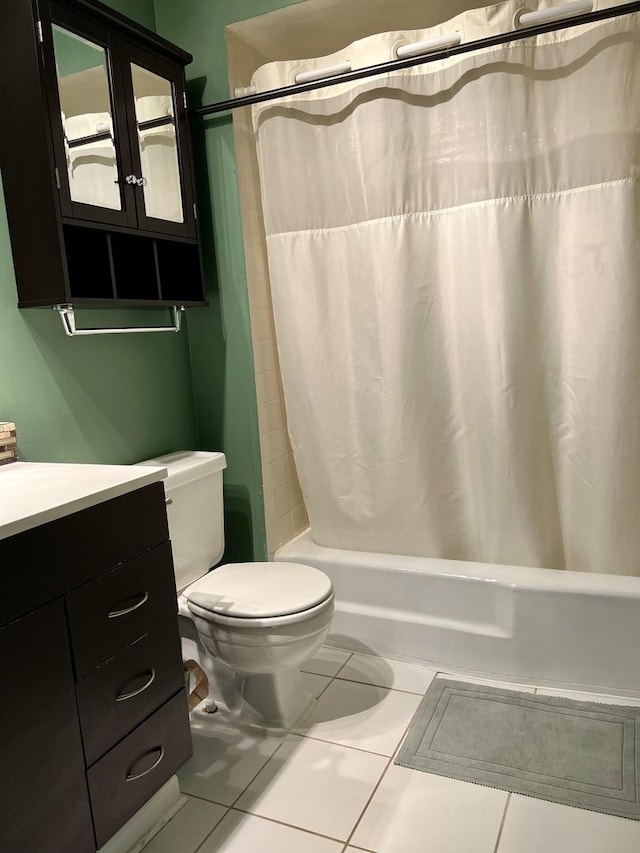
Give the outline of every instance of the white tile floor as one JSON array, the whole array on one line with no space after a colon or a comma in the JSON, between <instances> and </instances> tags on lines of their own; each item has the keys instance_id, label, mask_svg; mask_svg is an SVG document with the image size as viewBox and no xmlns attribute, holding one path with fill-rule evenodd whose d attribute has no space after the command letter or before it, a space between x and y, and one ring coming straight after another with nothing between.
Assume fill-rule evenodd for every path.
<instances>
[{"instance_id":1,"label":"white tile floor","mask_svg":"<svg viewBox=\"0 0 640 853\"><path fill-rule=\"evenodd\" d=\"M364 851L375 853L640 853L640 823L529 798L396 766L392 762L421 698L437 673L427 668L325 647L306 667L305 683L319 700L305 726L284 739L251 737L226 724L222 713L211 716L196 710L192 716L194 756L179 774L181 789L189 797L186 805L145 848L145 853L338 853ZM629 700L544 689L540 693L612 703L635 704ZM468 680L534 692L532 687L464 678Z\"/></svg>"}]
</instances>

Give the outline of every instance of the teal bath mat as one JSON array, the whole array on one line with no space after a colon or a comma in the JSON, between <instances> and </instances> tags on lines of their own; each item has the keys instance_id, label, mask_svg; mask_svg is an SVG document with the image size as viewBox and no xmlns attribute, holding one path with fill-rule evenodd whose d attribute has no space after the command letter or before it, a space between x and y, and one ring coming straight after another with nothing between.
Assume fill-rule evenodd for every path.
<instances>
[{"instance_id":1,"label":"teal bath mat","mask_svg":"<svg viewBox=\"0 0 640 853\"><path fill-rule=\"evenodd\" d=\"M607 705L525 693L451 680L435 679L422 700L395 763L423 771L569 805L633 819L640 820L640 708Z\"/></svg>"}]
</instances>

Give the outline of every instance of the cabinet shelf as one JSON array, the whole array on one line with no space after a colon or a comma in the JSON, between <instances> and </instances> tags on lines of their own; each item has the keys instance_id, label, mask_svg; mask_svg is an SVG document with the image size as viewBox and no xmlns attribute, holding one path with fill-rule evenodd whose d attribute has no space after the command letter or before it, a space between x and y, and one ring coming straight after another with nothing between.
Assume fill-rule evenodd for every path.
<instances>
[{"instance_id":1,"label":"cabinet shelf","mask_svg":"<svg viewBox=\"0 0 640 853\"><path fill-rule=\"evenodd\" d=\"M203 304L199 281L200 255L197 243L162 239L144 234L115 232L66 223L63 228L68 270L69 290L69 302L79 305L88 302L94 305L120 305L137 306Z\"/></svg>"}]
</instances>

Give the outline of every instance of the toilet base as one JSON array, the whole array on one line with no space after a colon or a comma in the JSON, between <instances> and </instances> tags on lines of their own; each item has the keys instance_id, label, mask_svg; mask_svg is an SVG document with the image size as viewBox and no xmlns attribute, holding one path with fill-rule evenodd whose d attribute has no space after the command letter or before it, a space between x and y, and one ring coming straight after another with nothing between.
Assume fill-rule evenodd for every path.
<instances>
[{"instance_id":1,"label":"toilet base","mask_svg":"<svg viewBox=\"0 0 640 853\"><path fill-rule=\"evenodd\" d=\"M179 615L183 660L195 660L206 673L209 685L208 696L199 707L212 714L219 708L239 727L281 737L303 722L310 713L317 700L305 689L299 667L288 668L271 674L243 674L235 672L213 657L204 646L192 620Z\"/></svg>"},{"instance_id":2,"label":"toilet base","mask_svg":"<svg viewBox=\"0 0 640 853\"><path fill-rule=\"evenodd\" d=\"M305 690L300 671L297 666L270 674L244 674L230 671L227 667L219 664L217 668L226 672L219 672L218 687L221 692L223 701L229 714L237 725L274 734L283 735L302 723L309 714L315 703L313 695Z\"/></svg>"},{"instance_id":3,"label":"toilet base","mask_svg":"<svg viewBox=\"0 0 640 853\"><path fill-rule=\"evenodd\" d=\"M193 621L179 612L179 623L183 661L193 660L200 666L207 676L208 686L208 695L204 702L204 709L209 713L215 713L219 704L223 699L218 685L219 677L218 669L219 665L208 653L201 641Z\"/></svg>"}]
</instances>

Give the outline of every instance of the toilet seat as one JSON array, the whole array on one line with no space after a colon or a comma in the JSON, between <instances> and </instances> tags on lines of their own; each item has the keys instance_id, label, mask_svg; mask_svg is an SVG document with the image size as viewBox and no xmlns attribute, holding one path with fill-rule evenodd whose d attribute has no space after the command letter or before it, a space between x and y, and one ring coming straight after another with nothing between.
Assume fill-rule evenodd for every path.
<instances>
[{"instance_id":1,"label":"toilet seat","mask_svg":"<svg viewBox=\"0 0 640 853\"><path fill-rule=\"evenodd\" d=\"M243 622L256 627L267 627L273 624L291 624L313 616L332 604L334 596L331 581L324 573L312 567L300 564L271 562L267 563L245 563L224 565L207 574L183 591L191 612L208 621L239 626Z\"/></svg>"},{"instance_id":2,"label":"toilet seat","mask_svg":"<svg viewBox=\"0 0 640 853\"><path fill-rule=\"evenodd\" d=\"M334 599L333 591L326 600L309 609L292 614L273 617L258 618L254 617L250 618L223 615L219 613L214 613L188 601L188 609L192 617L197 617L214 625L223 626L239 630L248 629L278 629L298 623L309 621L329 609L333 609Z\"/></svg>"}]
</instances>

